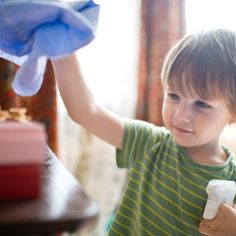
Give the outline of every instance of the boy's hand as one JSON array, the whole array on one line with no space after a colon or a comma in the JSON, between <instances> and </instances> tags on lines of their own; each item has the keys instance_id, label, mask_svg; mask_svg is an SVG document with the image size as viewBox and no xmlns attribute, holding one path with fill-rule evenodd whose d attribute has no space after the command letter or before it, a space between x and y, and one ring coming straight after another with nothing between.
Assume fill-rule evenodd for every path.
<instances>
[{"instance_id":1,"label":"boy's hand","mask_svg":"<svg viewBox=\"0 0 236 236\"><path fill-rule=\"evenodd\" d=\"M212 236L235 236L236 234L236 209L227 204L222 204L220 207L216 216L213 220L202 220L199 226L199 229L202 234Z\"/></svg>"}]
</instances>

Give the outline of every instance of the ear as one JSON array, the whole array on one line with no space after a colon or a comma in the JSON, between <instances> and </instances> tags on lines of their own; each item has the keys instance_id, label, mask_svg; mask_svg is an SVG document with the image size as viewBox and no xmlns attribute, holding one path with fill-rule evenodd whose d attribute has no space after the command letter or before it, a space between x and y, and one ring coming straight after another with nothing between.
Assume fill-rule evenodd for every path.
<instances>
[{"instance_id":1,"label":"ear","mask_svg":"<svg viewBox=\"0 0 236 236\"><path fill-rule=\"evenodd\" d=\"M236 122L236 115L231 113L229 119L228 124L231 125L231 124Z\"/></svg>"}]
</instances>

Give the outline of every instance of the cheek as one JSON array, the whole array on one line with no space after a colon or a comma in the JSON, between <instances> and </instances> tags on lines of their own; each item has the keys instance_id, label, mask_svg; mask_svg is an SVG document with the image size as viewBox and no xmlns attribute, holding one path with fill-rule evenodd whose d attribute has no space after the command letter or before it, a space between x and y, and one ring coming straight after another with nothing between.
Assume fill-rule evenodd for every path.
<instances>
[{"instance_id":1,"label":"cheek","mask_svg":"<svg viewBox=\"0 0 236 236\"><path fill-rule=\"evenodd\" d=\"M226 117L221 117L221 119L212 119L212 125L210 126L214 126L212 128L216 127L215 128L215 129L222 130L223 130L225 126L229 123L229 119Z\"/></svg>"},{"instance_id":2,"label":"cheek","mask_svg":"<svg viewBox=\"0 0 236 236\"><path fill-rule=\"evenodd\" d=\"M169 127L171 118L173 111L172 106L165 101L164 100L162 107L162 118L164 123L167 128Z\"/></svg>"},{"instance_id":3,"label":"cheek","mask_svg":"<svg viewBox=\"0 0 236 236\"><path fill-rule=\"evenodd\" d=\"M196 119L194 120L197 133L201 133L207 136L212 136L219 135L225 127L227 124L229 120L228 117L224 116L221 116L219 113L212 116L196 116ZM200 124L202 125L197 125Z\"/></svg>"}]
</instances>

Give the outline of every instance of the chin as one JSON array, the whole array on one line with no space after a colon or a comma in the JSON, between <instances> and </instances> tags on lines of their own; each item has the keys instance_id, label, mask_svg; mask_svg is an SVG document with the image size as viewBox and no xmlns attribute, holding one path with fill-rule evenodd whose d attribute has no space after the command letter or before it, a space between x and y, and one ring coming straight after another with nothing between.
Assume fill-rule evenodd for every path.
<instances>
[{"instance_id":1,"label":"chin","mask_svg":"<svg viewBox=\"0 0 236 236\"><path fill-rule=\"evenodd\" d=\"M194 141L190 139L186 139L176 138L173 136L174 141L180 146L187 148L198 146L200 145L199 143L195 142Z\"/></svg>"},{"instance_id":2,"label":"chin","mask_svg":"<svg viewBox=\"0 0 236 236\"><path fill-rule=\"evenodd\" d=\"M174 141L180 146L185 148L189 148L191 147L198 146L193 144L192 144L188 142L189 143L179 141L177 140Z\"/></svg>"},{"instance_id":3,"label":"chin","mask_svg":"<svg viewBox=\"0 0 236 236\"><path fill-rule=\"evenodd\" d=\"M204 146L211 143L212 142L207 142L201 143L191 140L183 140L175 139L174 137L174 141L180 146L184 148L191 148Z\"/></svg>"}]
</instances>

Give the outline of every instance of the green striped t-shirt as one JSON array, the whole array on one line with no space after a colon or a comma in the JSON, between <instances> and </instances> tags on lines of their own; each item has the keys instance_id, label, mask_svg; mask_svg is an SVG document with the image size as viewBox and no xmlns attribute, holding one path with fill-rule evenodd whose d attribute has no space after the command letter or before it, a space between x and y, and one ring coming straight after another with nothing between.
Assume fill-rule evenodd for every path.
<instances>
[{"instance_id":1,"label":"green striped t-shirt","mask_svg":"<svg viewBox=\"0 0 236 236\"><path fill-rule=\"evenodd\" d=\"M163 127L157 127L146 122L135 120L132 121L126 120L125 125L125 131L121 150L117 150L117 163L119 168L128 168L129 174L126 187L108 235L111 236L132 236L147 235L160 236L164 235L177 236L183 235L194 236L200 235L198 228L207 200L207 194L205 190L209 180L214 179L236 180L236 165L233 155L228 149L224 147L228 157L227 161L224 164L215 166L202 165L192 161L183 148L176 144L173 140L169 132Z\"/></svg>"}]
</instances>

